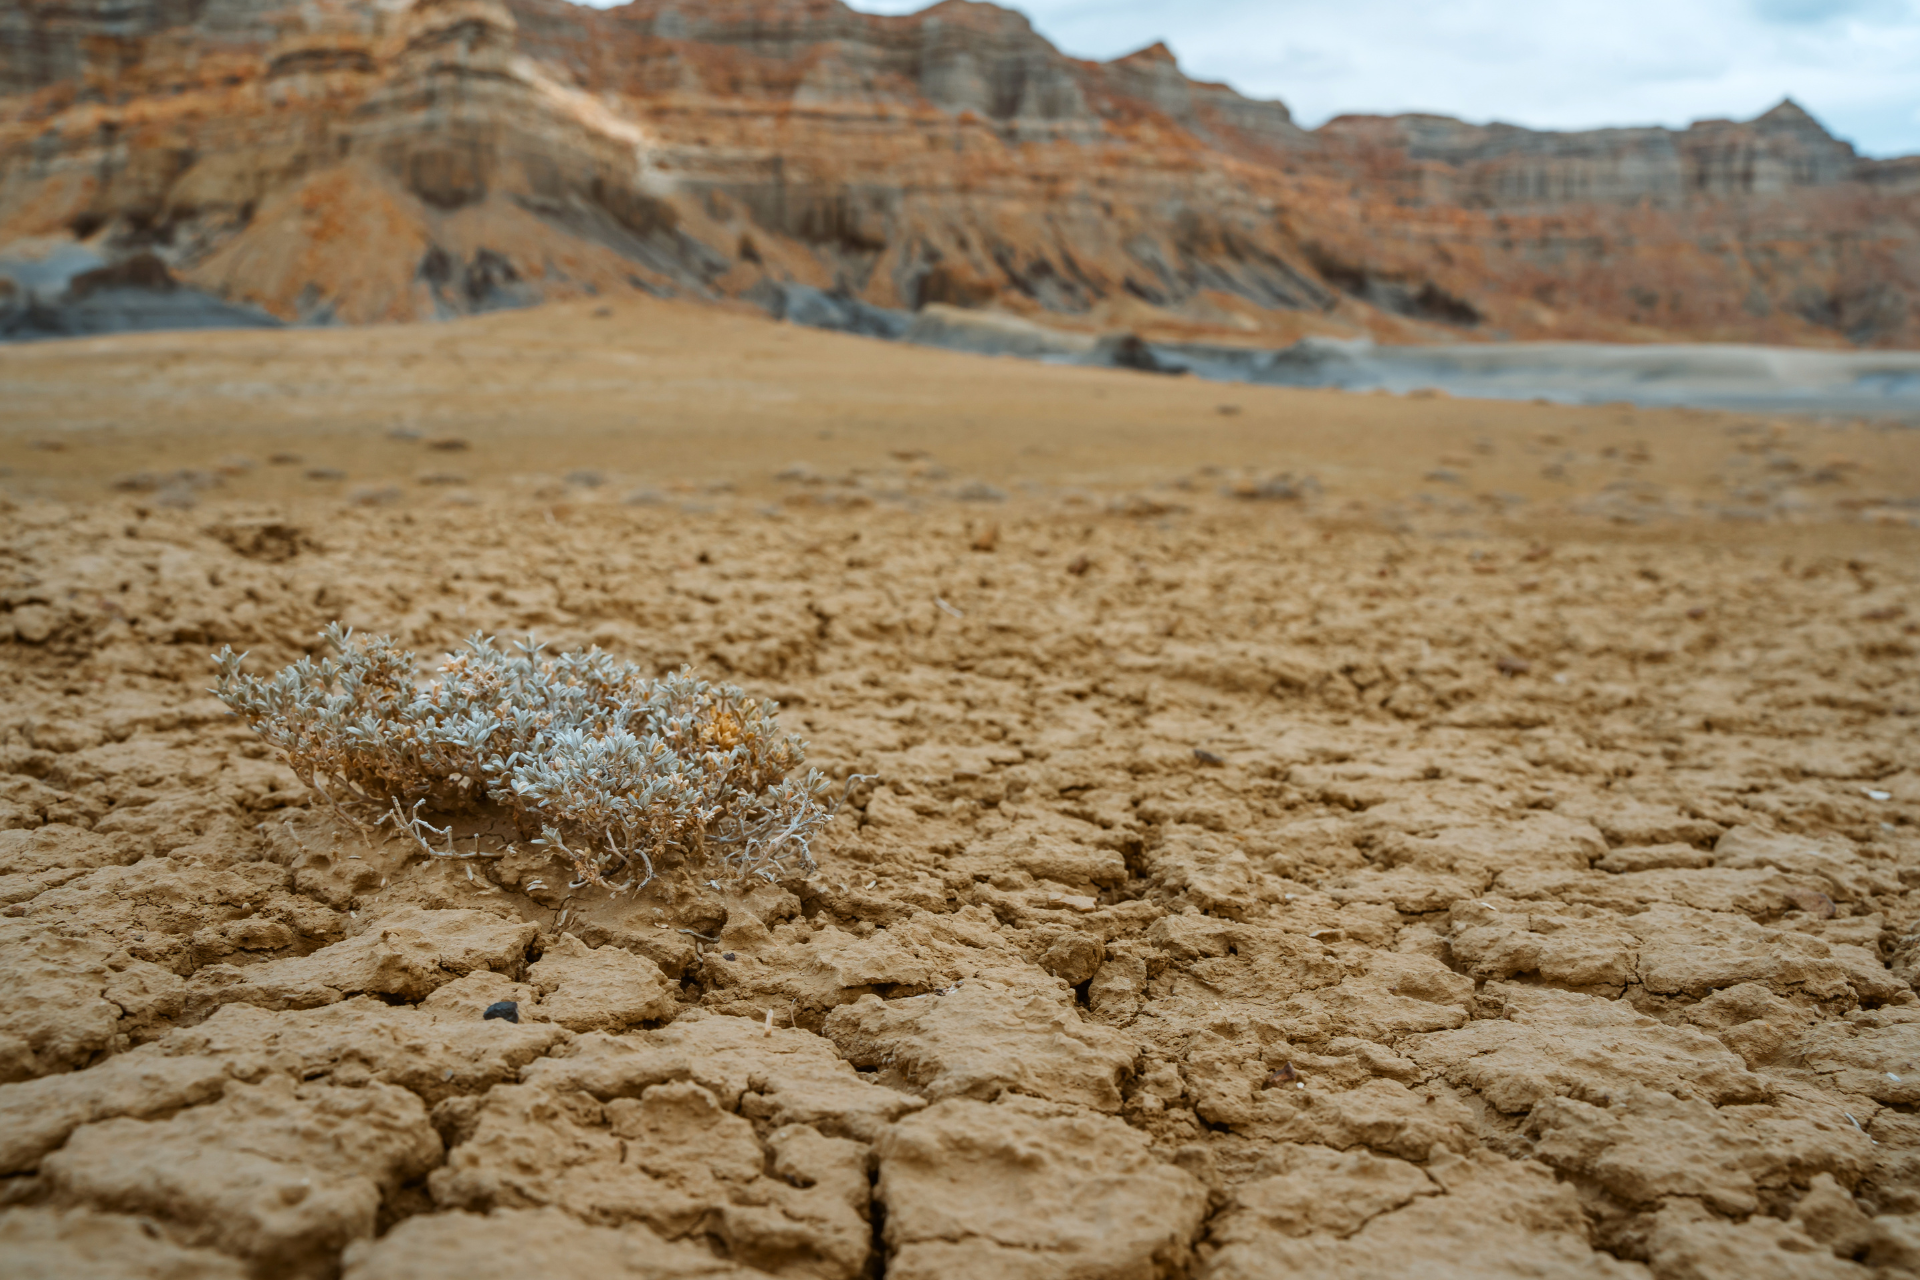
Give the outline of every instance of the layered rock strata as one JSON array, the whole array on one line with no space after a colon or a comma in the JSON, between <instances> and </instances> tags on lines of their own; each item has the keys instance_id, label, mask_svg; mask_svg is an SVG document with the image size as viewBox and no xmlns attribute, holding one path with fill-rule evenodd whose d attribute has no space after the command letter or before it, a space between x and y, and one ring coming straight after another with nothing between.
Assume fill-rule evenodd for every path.
<instances>
[{"instance_id":1,"label":"layered rock strata","mask_svg":"<svg viewBox=\"0 0 1920 1280\"><path fill-rule=\"evenodd\" d=\"M351 0L290 10L252 0L47 8L6 0L0 27L0 256L29 257L77 237L109 259L154 251L194 288L285 320L362 322L448 316L553 298L639 289L728 299L794 282L884 308L993 307L1094 330L1118 327L1275 340L1317 333L1416 341L1475 336L1721 339L1896 346L1920 342L1920 184L1909 161L1864 162L1790 101L1751 122L1555 134L1429 117L1345 117L1309 133L1285 109L1187 78L1162 45L1102 65L1064 57L1012 11L954 0L905 18L858 14L833 0L738 0L695 6L648 0L601 12L553 0Z\"/></svg>"}]
</instances>

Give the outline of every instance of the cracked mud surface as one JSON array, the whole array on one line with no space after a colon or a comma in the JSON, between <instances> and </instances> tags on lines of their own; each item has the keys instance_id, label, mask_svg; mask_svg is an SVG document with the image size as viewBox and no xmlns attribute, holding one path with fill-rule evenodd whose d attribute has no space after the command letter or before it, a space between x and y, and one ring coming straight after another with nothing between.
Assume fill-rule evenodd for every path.
<instances>
[{"instance_id":1,"label":"cracked mud surface","mask_svg":"<svg viewBox=\"0 0 1920 1280\"><path fill-rule=\"evenodd\" d=\"M0 1250L11 1275L157 1277L1089 1277L1899 1277L1920 1268L1920 752L1920 550L1907 530L1659 525L1355 518L1339 494L1247 502L1206 483L1152 491L1040 488L1000 503L819 501L852 488L799 483L776 519L743 502L690 513L578 485L561 500L500 491L389 507L206 494L191 508L134 497L20 498L0 509L8 573L0 791ZM475 628L602 647L665 671L683 662L783 700L783 720L833 775L876 774L823 837L819 875L743 894L681 873L635 901L575 896L531 858L452 864L342 829L206 693L212 647L251 648L260 669L292 659L336 616L434 656ZM481 1018L499 1000L518 1002L518 1023Z\"/></svg>"}]
</instances>

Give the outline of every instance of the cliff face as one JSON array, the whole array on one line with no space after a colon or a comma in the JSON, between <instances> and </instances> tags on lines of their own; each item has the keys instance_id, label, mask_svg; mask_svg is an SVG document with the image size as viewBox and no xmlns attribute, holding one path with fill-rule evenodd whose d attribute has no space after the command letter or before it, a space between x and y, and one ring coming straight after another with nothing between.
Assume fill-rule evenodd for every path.
<instances>
[{"instance_id":1,"label":"cliff face","mask_svg":"<svg viewBox=\"0 0 1920 1280\"><path fill-rule=\"evenodd\" d=\"M1849 145L1830 136L1811 116L1789 99L1751 122L1702 121L1681 132L1651 127L1551 134L1504 125L1477 126L1439 116L1341 117L1326 124L1318 135L1406 194L1428 203L1452 203L1475 209L1533 209L1579 203L1652 203L1669 207L1692 200L1780 196L1808 188L1827 187L1854 179L1862 163Z\"/></svg>"},{"instance_id":2,"label":"cliff face","mask_svg":"<svg viewBox=\"0 0 1920 1280\"><path fill-rule=\"evenodd\" d=\"M0 259L78 240L106 261L154 252L190 285L289 320L363 322L449 315L564 296L634 290L764 300L791 281L888 307L991 306L1074 326L1282 341L1311 332L1457 341L1461 336L1674 338L1920 346L1920 174L1909 161L1863 162L1791 102L1748 123L1558 135L1430 117L1347 117L1307 133L1280 106L1187 79L1161 46L1103 65L1065 58L1010 10L953 0L908 18L859 15L833 0L646 0L600 12L553 0L384 0L282 7L255 0L0 0Z\"/></svg>"}]
</instances>

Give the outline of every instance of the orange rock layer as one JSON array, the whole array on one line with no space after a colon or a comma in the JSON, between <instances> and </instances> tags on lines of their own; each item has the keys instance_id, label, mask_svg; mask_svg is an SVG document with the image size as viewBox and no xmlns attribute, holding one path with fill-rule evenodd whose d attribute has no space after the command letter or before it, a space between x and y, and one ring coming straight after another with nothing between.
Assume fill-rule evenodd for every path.
<instances>
[{"instance_id":1,"label":"orange rock layer","mask_svg":"<svg viewBox=\"0 0 1920 1280\"><path fill-rule=\"evenodd\" d=\"M601 12L554 0L431 0L276 7L253 0L121 5L0 0L0 253L30 253L73 236L109 259L153 251L191 284L292 321L366 323L454 315L547 299L638 290L710 298L763 298L790 281L909 311L932 302L1010 310L1069 327L1279 343L1307 334L1366 335L1397 341L1503 338L1698 339L1920 347L1920 170L1913 161L1863 162L1791 102L1751 122L1557 135L1429 117L1345 117L1309 133L1283 107L1187 79L1161 46L1104 65L1065 58L1010 10L953 0L906 18L857 14L834 0L646 0Z\"/></svg>"}]
</instances>

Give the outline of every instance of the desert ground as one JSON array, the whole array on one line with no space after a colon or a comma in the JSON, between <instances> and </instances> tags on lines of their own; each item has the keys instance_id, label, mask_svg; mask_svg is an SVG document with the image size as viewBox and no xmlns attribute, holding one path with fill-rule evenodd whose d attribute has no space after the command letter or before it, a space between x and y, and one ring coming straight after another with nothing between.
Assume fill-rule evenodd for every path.
<instances>
[{"instance_id":1,"label":"desert ground","mask_svg":"<svg viewBox=\"0 0 1920 1280\"><path fill-rule=\"evenodd\" d=\"M1661 1280L1909 1276L1920 1261L1920 433L1898 423L1281 390L921 350L781 325L742 311L648 301L557 305L437 325L107 338L0 348L0 982L0 1270L17 1277L881 1277L1656 1277ZM584 647L772 695L823 771L856 782L808 877L748 888L683 865L637 896L572 889L533 857L441 860L340 821L209 694L212 652L229 643L261 674L313 651L330 621L397 637L430 665L474 631Z\"/></svg>"}]
</instances>

